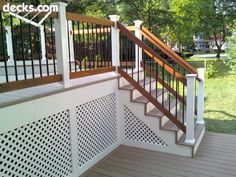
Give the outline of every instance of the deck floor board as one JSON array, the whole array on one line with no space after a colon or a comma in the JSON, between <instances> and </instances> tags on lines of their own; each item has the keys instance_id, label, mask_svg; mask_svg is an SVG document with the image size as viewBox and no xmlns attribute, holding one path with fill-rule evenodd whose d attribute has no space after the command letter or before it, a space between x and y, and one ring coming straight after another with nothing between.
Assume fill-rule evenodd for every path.
<instances>
[{"instance_id":1,"label":"deck floor board","mask_svg":"<svg viewBox=\"0 0 236 177\"><path fill-rule=\"evenodd\" d=\"M85 177L101 177L99 176L109 177L176 177L236 177L236 135L232 135L206 132L202 142L198 151L194 159L160 152L159 152L124 146L122 146L103 161L91 169L82 176Z\"/></svg>"}]
</instances>

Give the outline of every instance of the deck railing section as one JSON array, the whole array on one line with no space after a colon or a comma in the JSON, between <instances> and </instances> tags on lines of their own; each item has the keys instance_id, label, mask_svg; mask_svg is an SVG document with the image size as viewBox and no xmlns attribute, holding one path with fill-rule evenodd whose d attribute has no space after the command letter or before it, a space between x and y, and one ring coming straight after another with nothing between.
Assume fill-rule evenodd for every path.
<instances>
[{"instance_id":1,"label":"deck railing section","mask_svg":"<svg viewBox=\"0 0 236 177\"><path fill-rule=\"evenodd\" d=\"M0 53L0 84L1 92L10 90L15 89L23 88L28 86L32 86L32 80L35 79L35 85L40 84L40 80L42 83L49 82L60 81L61 79L57 72L57 64L55 46L55 35L54 20L56 17L55 13L50 15L43 23L40 27L36 27L21 20L4 12L0 8L0 38L1 42ZM37 17L33 14L29 15L20 13L21 16L27 15L27 18L32 19L37 22L43 18L43 14L39 14Z\"/></svg>"},{"instance_id":2,"label":"deck railing section","mask_svg":"<svg viewBox=\"0 0 236 177\"><path fill-rule=\"evenodd\" d=\"M121 63L120 68L121 75L125 73L127 77L130 77L134 82L137 87L141 87L144 93L142 94L146 94L148 99L165 115L173 122L184 132L186 131L185 123L184 118L185 111L183 111L185 104L185 92L184 88L186 84L186 78L180 74L177 70L170 65L164 60L154 51L148 46L139 39L136 36L120 23L118 21L117 26L121 33L121 39L120 46L121 52L120 59ZM135 66L135 58L138 59L140 54L142 57L142 61L140 64L138 61L138 66ZM179 103L178 97L182 102L183 107L180 112L177 108ZM132 55L132 50L133 52L136 44L137 46L136 52L138 50L136 57ZM122 55L122 50L126 50L126 55ZM174 104L176 108L174 112L171 110ZM124 65L122 65L122 61L125 61ZM161 101L157 99L161 97ZM134 78L134 73L136 74Z\"/></svg>"},{"instance_id":3,"label":"deck railing section","mask_svg":"<svg viewBox=\"0 0 236 177\"><path fill-rule=\"evenodd\" d=\"M67 13L67 19L69 50L69 62L70 72L77 72L102 68L108 67L112 66L111 47L111 26L113 26L112 22L108 20L103 20L93 17L83 16L76 14L71 13Z\"/></svg>"}]
</instances>

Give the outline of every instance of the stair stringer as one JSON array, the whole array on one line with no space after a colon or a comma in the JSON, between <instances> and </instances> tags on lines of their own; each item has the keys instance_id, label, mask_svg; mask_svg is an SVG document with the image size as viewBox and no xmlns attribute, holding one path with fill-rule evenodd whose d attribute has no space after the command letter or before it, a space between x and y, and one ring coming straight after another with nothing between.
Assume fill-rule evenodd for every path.
<instances>
[{"instance_id":1,"label":"stair stringer","mask_svg":"<svg viewBox=\"0 0 236 177\"><path fill-rule=\"evenodd\" d=\"M137 103L131 102L131 97L130 99L131 94L130 91L123 90L119 90L118 92L119 96L119 105L121 113L120 118L123 119L119 122L121 122L121 144L128 146L130 146L140 148L157 151L180 155L188 157L192 157L192 147L181 145L176 144L176 139L177 133L174 131L165 130L161 129L161 123L160 118L151 116L145 115L145 104L141 103ZM166 146L162 146L154 144L149 143L130 140L125 138L125 121L124 110L124 106L125 106L139 119L156 135L168 145Z\"/></svg>"}]
</instances>

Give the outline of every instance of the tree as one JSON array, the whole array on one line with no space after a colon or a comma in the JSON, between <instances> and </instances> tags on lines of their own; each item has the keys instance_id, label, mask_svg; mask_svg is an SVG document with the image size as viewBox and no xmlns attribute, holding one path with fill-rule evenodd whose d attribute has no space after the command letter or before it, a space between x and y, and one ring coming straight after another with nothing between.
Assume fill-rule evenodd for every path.
<instances>
[{"instance_id":1,"label":"tree","mask_svg":"<svg viewBox=\"0 0 236 177\"><path fill-rule=\"evenodd\" d=\"M173 15L173 19L174 23L167 29L166 34L168 35L168 39L171 43L172 42L181 46L192 46L193 44L193 38L198 22L198 13L199 13L196 7L196 1L194 0L172 0L170 6L170 10Z\"/></svg>"},{"instance_id":2,"label":"tree","mask_svg":"<svg viewBox=\"0 0 236 177\"><path fill-rule=\"evenodd\" d=\"M169 4L170 0L135 0L137 1L129 0L122 0L118 2L117 9L119 13L121 16L121 21L125 23L126 24L133 24L134 19L135 20L140 20L144 21L144 25L148 27L150 31L154 32L156 35L160 36L161 32L165 31L165 28L169 25L173 23L173 18L172 20L171 13L167 10L169 10Z\"/></svg>"},{"instance_id":3,"label":"tree","mask_svg":"<svg viewBox=\"0 0 236 177\"><path fill-rule=\"evenodd\" d=\"M236 1L234 0L198 0L197 6L199 13L199 19L198 32L202 32L208 37L213 36L214 38L217 49L217 57L220 58L221 49L223 45L226 41L228 37L232 36L232 31L235 27L236 11Z\"/></svg>"}]
</instances>

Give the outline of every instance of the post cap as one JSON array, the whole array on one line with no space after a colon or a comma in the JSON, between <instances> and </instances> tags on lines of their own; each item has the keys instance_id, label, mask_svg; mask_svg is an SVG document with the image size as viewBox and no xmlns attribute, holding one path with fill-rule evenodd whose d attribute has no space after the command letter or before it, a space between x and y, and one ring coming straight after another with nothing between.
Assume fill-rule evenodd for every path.
<instances>
[{"instance_id":1,"label":"post cap","mask_svg":"<svg viewBox=\"0 0 236 177\"><path fill-rule=\"evenodd\" d=\"M194 78L198 75L196 74L187 74L186 77L189 78Z\"/></svg>"},{"instance_id":2,"label":"post cap","mask_svg":"<svg viewBox=\"0 0 236 177\"><path fill-rule=\"evenodd\" d=\"M119 15L109 15L110 20L114 22L115 22L119 21L120 17Z\"/></svg>"},{"instance_id":3,"label":"post cap","mask_svg":"<svg viewBox=\"0 0 236 177\"><path fill-rule=\"evenodd\" d=\"M57 5L62 7L66 7L67 6L69 2L55 2L51 4L53 5Z\"/></svg>"},{"instance_id":4,"label":"post cap","mask_svg":"<svg viewBox=\"0 0 236 177\"><path fill-rule=\"evenodd\" d=\"M136 20L134 21L135 27L140 27L142 25L143 21L139 20Z\"/></svg>"}]
</instances>

